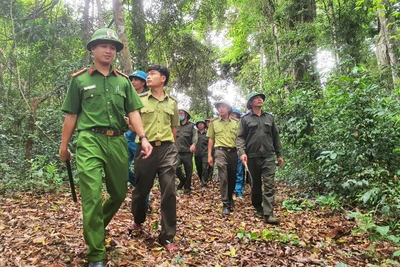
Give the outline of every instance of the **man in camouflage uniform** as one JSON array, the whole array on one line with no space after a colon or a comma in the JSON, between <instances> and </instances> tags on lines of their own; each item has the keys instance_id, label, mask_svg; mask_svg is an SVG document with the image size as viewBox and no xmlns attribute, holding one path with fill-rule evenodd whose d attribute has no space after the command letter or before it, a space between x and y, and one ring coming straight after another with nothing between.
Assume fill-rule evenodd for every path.
<instances>
[{"instance_id":1,"label":"man in camouflage uniform","mask_svg":"<svg viewBox=\"0 0 400 267\"><path fill-rule=\"evenodd\" d=\"M263 112L262 109L266 95L254 92L247 96L247 107L251 111L242 117L239 127L237 141L237 146L241 160L244 166L248 165L249 170L253 179L252 182L252 203L256 210L256 214L259 218L263 216L266 223L278 225L279 221L273 214L275 187L275 181L274 181L276 169L275 162L275 154L279 165L283 167L284 161L281 155L281 144L278 131L274 121L274 116L267 112Z\"/></svg>"},{"instance_id":2,"label":"man in camouflage uniform","mask_svg":"<svg viewBox=\"0 0 400 267\"><path fill-rule=\"evenodd\" d=\"M67 146L76 127L79 133L76 148L76 161L81 192L82 204L84 238L88 247L86 255L89 261L89 267L102 267L106 258L105 239L105 228L109 223L126 197L128 177L128 165L127 144L124 134L128 127L123 115L128 114L130 124L140 136L144 134L141 118L138 110L143 106L127 76L114 68L112 63L116 55L124 46L113 30L105 28L96 31L86 47L94 56L93 65L73 74L69 89L61 110L67 113L63 125L62 138L59 153L62 161L68 161L71 157ZM143 158L150 156L152 148L148 141L144 140L142 147ZM102 184L103 174L104 172L108 198L102 204Z\"/></svg>"}]
</instances>

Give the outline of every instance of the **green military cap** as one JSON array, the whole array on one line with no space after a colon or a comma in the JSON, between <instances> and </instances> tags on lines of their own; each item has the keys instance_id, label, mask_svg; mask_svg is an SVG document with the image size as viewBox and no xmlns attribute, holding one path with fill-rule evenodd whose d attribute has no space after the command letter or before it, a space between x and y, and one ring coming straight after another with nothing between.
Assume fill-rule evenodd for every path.
<instances>
[{"instance_id":1,"label":"green military cap","mask_svg":"<svg viewBox=\"0 0 400 267\"><path fill-rule=\"evenodd\" d=\"M184 111L186 113L188 118L186 119L189 120L190 120L191 117L189 111L185 109L181 108L177 111L183 110L181 111Z\"/></svg>"},{"instance_id":2,"label":"green military cap","mask_svg":"<svg viewBox=\"0 0 400 267\"><path fill-rule=\"evenodd\" d=\"M201 120L197 121L195 125L196 125L197 129L198 128L198 124L201 123L203 123L206 127L206 122L204 120Z\"/></svg>"},{"instance_id":3,"label":"green military cap","mask_svg":"<svg viewBox=\"0 0 400 267\"><path fill-rule=\"evenodd\" d=\"M246 98L247 102L247 106L246 104L247 109L251 109L252 107L251 108L251 103L250 103L253 98L257 96L261 96L263 99L264 101L266 97L264 94L255 92L251 92Z\"/></svg>"},{"instance_id":4,"label":"green military cap","mask_svg":"<svg viewBox=\"0 0 400 267\"><path fill-rule=\"evenodd\" d=\"M96 30L91 39L88 43L86 48L90 51L92 47L101 43L106 42L111 42L116 45L117 52L121 51L123 48L123 43L119 40L118 36L114 30L107 28L103 28Z\"/></svg>"},{"instance_id":5,"label":"green military cap","mask_svg":"<svg viewBox=\"0 0 400 267\"><path fill-rule=\"evenodd\" d=\"M218 110L218 109L220 105L224 105L228 106L228 111L231 112L232 112L232 108L230 104L228 102L224 101L220 101L214 104L214 105L217 110Z\"/></svg>"}]
</instances>

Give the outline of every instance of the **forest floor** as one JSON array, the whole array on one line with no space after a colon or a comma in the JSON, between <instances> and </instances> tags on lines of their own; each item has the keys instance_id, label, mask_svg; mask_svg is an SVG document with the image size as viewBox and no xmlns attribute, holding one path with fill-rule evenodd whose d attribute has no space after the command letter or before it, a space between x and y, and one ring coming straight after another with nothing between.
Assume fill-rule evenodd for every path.
<instances>
[{"instance_id":1,"label":"forest floor","mask_svg":"<svg viewBox=\"0 0 400 267\"><path fill-rule=\"evenodd\" d=\"M175 242L179 247L179 251L170 253L156 242L160 228L160 209L158 184L154 186L151 193L152 213L147 216L143 233L129 233L127 229L132 220L130 209L130 188L125 201L107 229L106 243L107 251L107 266L342 266L395 266L393 252L400 250L387 241L371 242L366 234L362 235L352 234L352 230L357 226L357 222L346 217L346 211L332 211L328 209L304 209L292 213L282 208L282 201L293 198L298 191L279 182L277 189L276 215L282 221L278 227L265 224L262 219L256 218L250 199L250 187L246 185L245 196L241 199L236 199L234 212L230 216L222 215L218 182L212 181L208 190L200 190L197 176L193 176L193 192L188 196L177 192L177 231ZM17 193L12 196L0 196L0 267L17 266L86 266L85 249L82 233L81 204L72 202L71 193L51 194Z\"/></svg>"}]
</instances>

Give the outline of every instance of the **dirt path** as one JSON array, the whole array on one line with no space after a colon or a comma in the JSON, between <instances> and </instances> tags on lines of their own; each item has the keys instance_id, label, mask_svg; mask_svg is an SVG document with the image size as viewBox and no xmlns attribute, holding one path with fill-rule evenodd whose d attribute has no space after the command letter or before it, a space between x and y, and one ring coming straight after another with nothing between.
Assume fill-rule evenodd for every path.
<instances>
[{"instance_id":1,"label":"dirt path","mask_svg":"<svg viewBox=\"0 0 400 267\"><path fill-rule=\"evenodd\" d=\"M372 243L365 236L353 236L350 231L354 228L354 222L346 219L344 214L339 212L333 213L329 209L292 212L281 210L281 200L290 199L293 193L292 189L279 185L276 215L281 219L281 225L277 227L265 224L261 219L255 218L253 209L250 202L250 190L247 184L244 199L236 199L235 210L230 216L222 216L218 184L212 181L209 190L201 190L197 178L193 177L194 183L192 194L188 197L178 192L177 201L177 233L175 241L180 248L179 252L170 254L156 242L160 226L158 185L153 188L151 196L153 212L147 217L143 234L128 234L127 227L131 222L130 203L130 192L114 220L109 224L106 242L108 253L108 266L335 266L341 262L349 266L383 266L384 260L392 258L393 251L400 250L384 242ZM0 266L85 266L85 246L82 235L81 216L81 207L79 203L73 203L68 193L52 194L39 196L28 193L20 193L12 197L0 196Z\"/></svg>"}]
</instances>

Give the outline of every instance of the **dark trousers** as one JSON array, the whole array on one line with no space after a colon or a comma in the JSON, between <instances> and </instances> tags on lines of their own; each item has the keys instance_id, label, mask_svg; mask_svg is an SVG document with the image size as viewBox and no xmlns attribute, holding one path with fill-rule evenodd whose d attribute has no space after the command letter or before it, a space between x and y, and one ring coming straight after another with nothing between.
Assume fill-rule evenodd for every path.
<instances>
[{"instance_id":1,"label":"dark trousers","mask_svg":"<svg viewBox=\"0 0 400 267\"><path fill-rule=\"evenodd\" d=\"M275 190L275 183L274 176L275 178L276 167L274 159L260 158L248 158L248 167L253 179L252 193L251 194L252 204L255 208L255 209L260 211L262 210L264 215L269 216L273 215L274 200Z\"/></svg>"},{"instance_id":2,"label":"dark trousers","mask_svg":"<svg viewBox=\"0 0 400 267\"><path fill-rule=\"evenodd\" d=\"M200 180L201 186L205 186L207 183L209 179L208 160L207 156L195 156L195 161L197 172L198 175Z\"/></svg>"},{"instance_id":3,"label":"dark trousers","mask_svg":"<svg viewBox=\"0 0 400 267\"><path fill-rule=\"evenodd\" d=\"M231 207L233 200L233 194L236 182L237 160L237 151L232 151L230 152L222 150L215 150L215 158L216 164L218 168L218 174L220 181L220 191L224 207Z\"/></svg>"},{"instance_id":4,"label":"dark trousers","mask_svg":"<svg viewBox=\"0 0 400 267\"><path fill-rule=\"evenodd\" d=\"M179 178L180 182L184 184L185 191L190 191L191 189L191 179L193 171L193 162L192 164L193 153L189 152L180 152L179 155L179 161L178 166L176 170L176 174ZM185 172L185 174L183 174L182 169L182 165L183 165Z\"/></svg>"},{"instance_id":5,"label":"dark trousers","mask_svg":"<svg viewBox=\"0 0 400 267\"><path fill-rule=\"evenodd\" d=\"M176 201L175 178L176 167L178 162L178 154L176 146L174 143L168 143L153 147L152 155L150 155L146 160L140 157L141 146L139 144L138 146L135 158L135 164L134 168L136 177L136 186L132 193L132 213L136 224L140 224L144 222L146 218L146 197L149 193L153 185L157 173L158 175L161 192L161 232L159 238L160 243L164 245L167 243L172 241L176 233Z\"/></svg>"}]
</instances>

